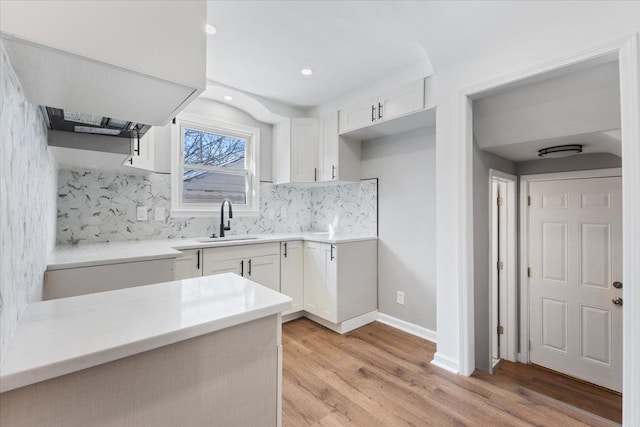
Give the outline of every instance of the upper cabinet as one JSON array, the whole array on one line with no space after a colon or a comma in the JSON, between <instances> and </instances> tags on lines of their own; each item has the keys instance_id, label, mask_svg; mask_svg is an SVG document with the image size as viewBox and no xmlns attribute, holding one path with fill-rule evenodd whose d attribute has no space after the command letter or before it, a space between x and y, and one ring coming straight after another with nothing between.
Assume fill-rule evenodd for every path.
<instances>
[{"instance_id":1,"label":"upper cabinet","mask_svg":"<svg viewBox=\"0 0 640 427\"><path fill-rule=\"evenodd\" d=\"M37 104L153 125L164 125L206 88L206 36L204 29L206 14L206 1L86 2L23 2L2 2L0 18L1 35L13 66L29 101Z\"/></svg>"},{"instance_id":2,"label":"upper cabinet","mask_svg":"<svg viewBox=\"0 0 640 427\"><path fill-rule=\"evenodd\" d=\"M273 180L275 184L290 183L301 183L316 182L318 178L318 120L314 118L293 118L274 125L273 130Z\"/></svg>"},{"instance_id":3,"label":"upper cabinet","mask_svg":"<svg viewBox=\"0 0 640 427\"><path fill-rule=\"evenodd\" d=\"M391 135L421 127L427 127L435 124L435 104L433 100L433 78L425 78L395 89L390 90L349 107L344 108L339 111L339 135L346 137L362 140L375 138L387 135Z\"/></svg>"},{"instance_id":4,"label":"upper cabinet","mask_svg":"<svg viewBox=\"0 0 640 427\"><path fill-rule=\"evenodd\" d=\"M320 119L319 128L319 166L318 181L322 182L341 181L360 181L361 142L358 140L354 140L342 137L338 135L338 113L333 113Z\"/></svg>"},{"instance_id":5,"label":"upper cabinet","mask_svg":"<svg viewBox=\"0 0 640 427\"><path fill-rule=\"evenodd\" d=\"M140 140L133 139L132 156L123 164L125 166L143 171L169 174L171 171L170 157L171 153L171 140L172 124L159 127L151 127Z\"/></svg>"}]
</instances>

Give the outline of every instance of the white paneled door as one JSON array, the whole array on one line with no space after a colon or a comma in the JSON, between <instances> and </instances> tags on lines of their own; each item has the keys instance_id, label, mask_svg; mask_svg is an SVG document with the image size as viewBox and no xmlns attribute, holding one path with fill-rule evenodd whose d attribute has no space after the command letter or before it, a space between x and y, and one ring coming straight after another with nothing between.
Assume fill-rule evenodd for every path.
<instances>
[{"instance_id":1,"label":"white paneled door","mask_svg":"<svg viewBox=\"0 0 640 427\"><path fill-rule=\"evenodd\" d=\"M531 202L529 215L530 259L530 362L618 391L622 390L622 254L621 177L580 179L534 182L530 183Z\"/></svg>"}]
</instances>

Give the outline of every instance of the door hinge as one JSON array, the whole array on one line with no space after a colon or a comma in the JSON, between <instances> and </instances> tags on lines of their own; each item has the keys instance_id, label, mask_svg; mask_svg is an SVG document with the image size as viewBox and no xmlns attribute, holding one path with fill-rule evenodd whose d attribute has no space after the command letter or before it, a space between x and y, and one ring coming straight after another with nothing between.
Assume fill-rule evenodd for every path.
<instances>
[{"instance_id":1,"label":"door hinge","mask_svg":"<svg viewBox=\"0 0 640 427\"><path fill-rule=\"evenodd\" d=\"M497 334L504 334L504 327L502 326L498 326L497 329Z\"/></svg>"},{"instance_id":2,"label":"door hinge","mask_svg":"<svg viewBox=\"0 0 640 427\"><path fill-rule=\"evenodd\" d=\"M527 269L527 277L530 278L531 276L531 269L529 266Z\"/></svg>"},{"instance_id":3,"label":"door hinge","mask_svg":"<svg viewBox=\"0 0 640 427\"><path fill-rule=\"evenodd\" d=\"M497 264L497 269L500 270L504 269L504 265L502 261L498 261Z\"/></svg>"},{"instance_id":4,"label":"door hinge","mask_svg":"<svg viewBox=\"0 0 640 427\"><path fill-rule=\"evenodd\" d=\"M530 206L531 206L531 196L527 196L527 205Z\"/></svg>"},{"instance_id":5,"label":"door hinge","mask_svg":"<svg viewBox=\"0 0 640 427\"><path fill-rule=\"evenodd\" d=\"M503 198L499 197L497 199L497 204L498 206L502 206L504 202Z\"/></svg>"}]
</instances>

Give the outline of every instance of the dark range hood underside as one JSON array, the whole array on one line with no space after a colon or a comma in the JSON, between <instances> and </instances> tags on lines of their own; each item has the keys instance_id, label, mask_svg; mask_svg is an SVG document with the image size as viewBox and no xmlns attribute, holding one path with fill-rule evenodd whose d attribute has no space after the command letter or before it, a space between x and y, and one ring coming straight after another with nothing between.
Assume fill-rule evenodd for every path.
<instances>
[{"instance_id":1,"label":"dark range hood underside","mask_svg":"<svg viewBox=\"0 0 640 427\"><path fill-rule=\"evenodd\" d=\"M150 129L150 125L141 124L128 121L87 114L64 111L61 109L50 107L42 107L49 129L70 132L100 135L131 139L134 138L140 138Z\"/></svg>"}]
</instances>

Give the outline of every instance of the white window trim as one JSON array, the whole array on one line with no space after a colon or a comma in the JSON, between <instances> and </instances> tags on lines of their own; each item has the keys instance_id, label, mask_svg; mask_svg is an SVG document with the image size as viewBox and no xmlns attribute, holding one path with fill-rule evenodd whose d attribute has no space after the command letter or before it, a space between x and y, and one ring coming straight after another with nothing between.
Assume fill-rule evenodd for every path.
<instances>
[{"instance_id":1,"label":"white window trim","mask_svg":"<svg viewBox=\"0 0 640 427\"><path fill-rule=\"evenodd\" d=\"M260 129L253 127L213 119L203 116L186 113L181 113L176 119L176 123L172 125L171 140L171 217L210 217L220 212L220 204L204 204L197 206L182 204L182 169L183 149L181 139L181 129L183 125L187 124L197 129L218 128L232 134L236 134L247 138L247 154L248 169L254 171L249 173L250 191L247 198L247 205L233 205L234 216L257 216L259 212L259 181Z\"/></svg>"}]
</instances>

